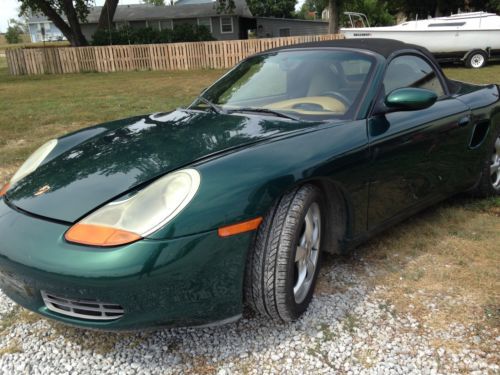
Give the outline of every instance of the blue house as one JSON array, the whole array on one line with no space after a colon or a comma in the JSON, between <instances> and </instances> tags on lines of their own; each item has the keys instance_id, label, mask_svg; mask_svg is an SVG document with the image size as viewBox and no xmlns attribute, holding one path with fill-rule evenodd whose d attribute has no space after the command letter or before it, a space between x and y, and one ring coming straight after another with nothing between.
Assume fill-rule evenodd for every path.
<instances>
[{"instance_id":1,"label":"blue house","mask_svg":"<svg viewBox=\"0 0 500 375\"><path fill-rule=\"evenodd\" d=\"M28 23L29 32L31 40L34 44L36 42L53 41L66 40L66 39L60 30L49 20L47 18L31 17Z\"/></svg>"},{"instance_id":2,"label":"blue house","mask_svg":"<svg viewBox=\"0 0 500 375\"><path fill-rule=\"evenodd\" d=\"M293 36L317 34L325 34L328 30L328 23L320 21L258 17L253 16L245 0L235 0L235 7L232 11L219 13L215 1L209 0L177 0L174 5L162 6L157 6L145 4L123 5L118 5L114 18L110 23L110 28L118 28L126 26L133 28L142 28L149 27L159 30L172 29L177 25L186 24L206 26L216 40L248 39L250 31L259 38ZM61 33L44 15L33 15L28 21L32 42L59 40L63 38ZM102 7L92 7L88 15L86 23L81 25L83 33L89 41L96 31Z\"/></svg>"}]
</instances>

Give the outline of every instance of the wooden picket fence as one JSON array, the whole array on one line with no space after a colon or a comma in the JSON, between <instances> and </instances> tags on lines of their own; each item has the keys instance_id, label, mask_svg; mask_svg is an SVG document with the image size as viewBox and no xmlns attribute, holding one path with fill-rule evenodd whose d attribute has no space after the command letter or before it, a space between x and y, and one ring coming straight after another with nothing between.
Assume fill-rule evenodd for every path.
<instances>
[{"instance_id":1,"label":"wooden picket fence","mask_svg":"<svg viewBox=\"0 0 500 375\"><path fill-rule=\"evenodd\" d=\"M277 47L301 43L339 39L344 37L340 34L326 34L291 37L225 41L162 44L85 47L36 48L18 49L7 49L6 54L9 72L12 75L61 74L87 72L109 72L143 70L185 70L209 68L230 68L243 59L253 54Z\"/></svg>"}]
</instances>

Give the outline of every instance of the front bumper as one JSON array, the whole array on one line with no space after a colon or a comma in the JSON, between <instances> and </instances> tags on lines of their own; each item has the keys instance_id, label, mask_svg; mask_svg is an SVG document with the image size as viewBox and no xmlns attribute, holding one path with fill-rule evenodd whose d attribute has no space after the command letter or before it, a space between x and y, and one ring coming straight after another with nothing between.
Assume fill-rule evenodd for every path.
<instances>
[{"instance_id":1,"label":"front bumper","mask_svg":"<svg viewBox=\"0 0 500 375\"><path fill-rule=\"evenodd\" d=\"M130 245L111 249L102 249L75 245L65 242L64 237L67 226L26 215L11 208L0 198L0 288L17 303L44 316L81 327L111 330L133 330L142 328L204 325L230 319L241 314L244 269L247 251L251 242L252 234L248 233L226 238L219 238L216 231L207 232L170 240L143 240ZM49 310L42 299L42 291L66 298L78 300L92 300L121 305L125 313L121 318L111 321L99 321L69 317Z\"/></svg>"}]
</instances>

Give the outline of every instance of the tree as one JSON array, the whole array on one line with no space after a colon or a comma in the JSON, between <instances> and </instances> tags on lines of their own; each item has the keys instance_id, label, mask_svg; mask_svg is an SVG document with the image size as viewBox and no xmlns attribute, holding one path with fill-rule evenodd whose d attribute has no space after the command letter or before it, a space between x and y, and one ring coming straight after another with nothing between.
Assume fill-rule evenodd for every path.
<instances>
[{"instance_id":1,"label":"tree","mask_svg":"<svg viewBox=\"0 0 500 375\"><path fill-rule=\"evenodd\" d=\"M339 27L339 23L344 19L343 12L348 11L360 12L366 14L370 22L371 26L384 26L393 24L395 20L394 14L401 12L406 15L409 19L433 17L448 15L452 13L456 13L460 8L463 11L478 10L482 10L496 13L500 12L500 0L393 0L389 1L379 0L306 0L299 14L303 16L311 11L315 12L317 16L321 16L322 11L327 8L332 4L334 9L339 9L336 13L341 21L335 19L336 17L334 11L333 27L333 31ZM390 5L390 12L388 8Z\"/></svg>"},{"instance_id":2,"label":"tree","mask_svg":"<svg viewBox=\"0 0 500 375\"><path fill-rule=\"evenodd\" d=\"M321 18L323 10L328 7L328 0L306 0L302 5L302 6L298 14L300 18L305 18L305 17L309 12L313 12L316 14L316 18Z\"/></svg>"},{"instance_id":3,"label":"tree","mask_svg":"<svg viewBox=\"0 0 500 375\"><path fill-rule=\"evenodd\" d=\"M263 1L251 0L247 0L247 4L250 10L254 16L266 17L289 18L293 16L297 0L269 0Z\"/></svg>"},{"instance_id":4,"label":"tree","mask_svg":"<svg viewBox=\"0 0 500 375\"><path fill-rule=\"evenodd\" d=\"M264 0L266 1L248 0L246 2L253 16L285 18L290 18L293 16L297 0ZM217 8L219 13L225 12L230 13L234 10L235 6L234 0L218 0Z\"/></svg>"},{"instance_id":5,"label":"tree","mask_svg":"<svg viewBox=\"0 0 500 375\"><path fill-rule=\"evenodd\" d=\"M400 10L413 19L418 15L419 18L430 16L439 16L448 15L452 13L457 13L457 11L486 11L496 13L500 12L500 0L424 0L423 2L418 0L398 0L391 2L396 6L397 10Z\"/></svg>"},{"instance_id":6,"label":"tree","mask_svg":"<svg viewBox=\"0 0 500 375\"><path fill-rule=\"evenodd\" d=\"M490 1L486 1L485 8L487 10L492 11L490 12L500 13L500 0L488 0Z\"/></svg>"},{"instance_id":7,"label":"tree","mask_svg":"<svg viewBox=\"0 0 500 375\"><path fill-rule=\"evenodd\" d=\"M217 3L217 12L220 13L232 13L235 8L235 4L234 0L218 0Z\"/></svg>"},{"instance_id":8,"label":"tree","mask_svg":"<svg viewBox=\"0 0 500 375\"><path fill-rule=\"evenodd\" d=\"M340 12L339 14L342 4L342 0L329 0L328 3L329 19L329 23L328 30L330 34L334 34L339 32L340 26Z\"/></svg>"},{"instance_id":9,"label":"tree","mask_svg":"<svg viewBox=\"0 0 500 375\"><path fill-rule=\"evenodd\" d=\"M14 44L22 42L22 40L21 35L25 33L26 32L25 25L21 23L21 22L14 19L10 19L8 22L8 27L5 36L6 39L9 44Z\"/></svg>"},{"instance_id":10,"label":"tree","mask_svg":"<svg viewBox=\"0 0 500 375\"><path fill-rule=\"evenodd\" d=\"M8 25L13 26L19 29L22 33L27 34L29 33L28 22L27 24L27 19L23 18L19 19L15 19L11 18L13 19L8 20Z\"/></svg>"},{"instance_id":11,"label":"tree","mask_svg":"<svg viewBox=\"0 0 500 375\"><path fill-rule=\"evenodd\" d=\"M336 7L337 9L336 16L339 18L333 20L334 25L333 30L340 28L340 25L347 19L342 13L346 11L358 12L366 14L372 26L384 26L394 24L394 17L389 13L387 3L382 0L336 0L337 6L334 5L334 12ZM299 14L304 15L310 12L315 12L317 17L321 17L323 10L328 8L330 1L328 0L306 0Z\"/></svg>"},{"instance_id":12,"label":"tree","mask_svg":"<svg viewBox=\"0 0 500 375\"><path fill-rule=\"evenodd\" d=\"M165 5L165 1L163 0L142 0L144 4L149 4L157 6L163 6Z\"/></svg>"},{"instance_id":13,"label":"tree","mask_svg":"<svg viewBox=\"0 0 500 375\"><path fill-rule=\"evenodd\" d=\"M344 7L343 11L348 11L359 12L365 14L367 17L371 26L387 26L395 24L395 17L389 13L388 6L386 2L381 0L351 0L348 2L344 2Z\"/></svg>"},{"instance_id":14,"label":"tree","mask_svg":"<svg viewBox=\"0 0 500 375\"><path fill-rule=\"evenodd\" d=\"M116 9L118 5L118 0L106 0L106 1L101 11L101 13L99 19L97 31L102 30L110 29Z\"/></svg>"},{"instance_id":15,"label":"tree","mask_svg":"<svg viewBox=\"0 0 500 375\"><path fill-rule=\"evenodd\" d=\"M74 46L84 46L88 44L86 39L81 30L81 23L86 21L89 12L89 8L94 5L94 0L18 0L21 5L21 14L36 13L42 13L49 18L68 40ZM98 29L105 28L109 26L113 19L119 0L106 0L101 12Z\"/></svg>"}]
</instances>

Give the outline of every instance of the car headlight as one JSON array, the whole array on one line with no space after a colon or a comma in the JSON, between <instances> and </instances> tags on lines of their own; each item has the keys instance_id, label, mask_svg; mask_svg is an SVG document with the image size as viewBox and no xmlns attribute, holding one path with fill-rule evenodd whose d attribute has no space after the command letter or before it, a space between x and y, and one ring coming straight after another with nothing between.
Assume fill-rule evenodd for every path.
<instances>
[{"instance_id":1,"label":"car headlight","mask_svg":"<svg viewBox=\"0 0 500 375\"><path fill-rule=\"evenodd\" d=\"M107 247L123 245L137 241L156 231L169 222L188 205L195 195L200 185L200 175L195 169L184 169L164 176L132 196L108 204L97 210L70 228L65 235L67 241L75 243L93 246Z\"/></svg>"},{"instance_id":2,"label":"car headlight","mask_svg":"<svg viewBox=\"0 0 500 375\"><path fill-rule=\"evenodd\" d=\"M33 153L23 164L18 170L7 184L2 188L0 192L0 196L5 195L9 188L17 182L25 177L35 171L58 144L58 140L54 139L44 144Z\"/></svg>"}]
</instances>

